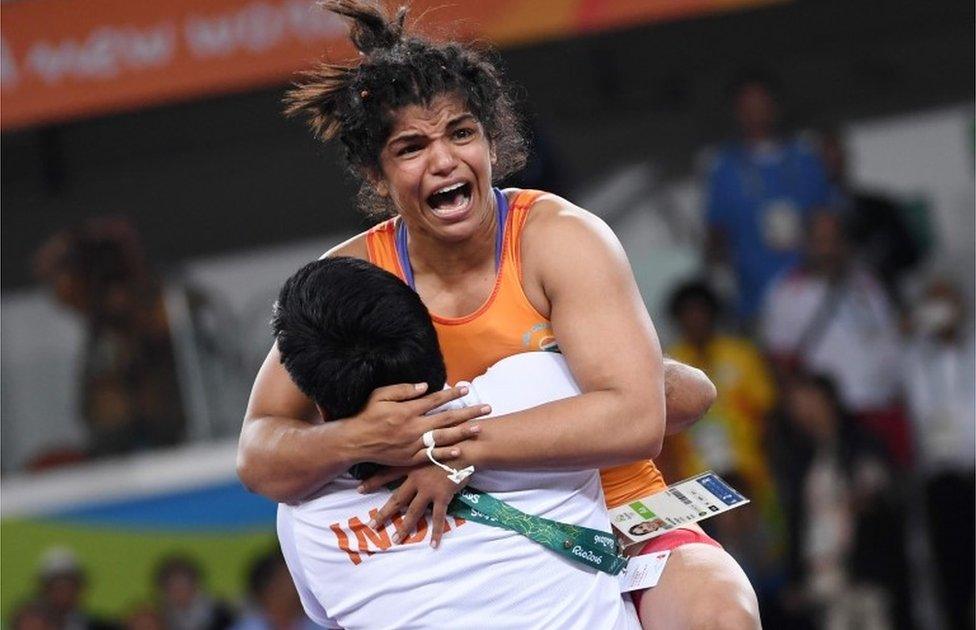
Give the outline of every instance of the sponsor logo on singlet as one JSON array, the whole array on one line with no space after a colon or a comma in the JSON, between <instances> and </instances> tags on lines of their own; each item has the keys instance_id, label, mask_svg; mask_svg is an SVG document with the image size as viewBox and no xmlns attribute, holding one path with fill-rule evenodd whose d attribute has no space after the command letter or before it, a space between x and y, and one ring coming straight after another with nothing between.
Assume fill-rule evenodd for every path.
<instances>
[{"instance_id":1,"label":"sponsor logo on singlet","mask_svg":"<svg viewBox=\"0 0 976 630\"><path fill-rule=\"evenodd\" d=\"M540 351L559 352L559 348L549 322L540 322L535 324L527 331L522 336L522 342L524 347L530 351Z\"/></svg>"}]
</instances>

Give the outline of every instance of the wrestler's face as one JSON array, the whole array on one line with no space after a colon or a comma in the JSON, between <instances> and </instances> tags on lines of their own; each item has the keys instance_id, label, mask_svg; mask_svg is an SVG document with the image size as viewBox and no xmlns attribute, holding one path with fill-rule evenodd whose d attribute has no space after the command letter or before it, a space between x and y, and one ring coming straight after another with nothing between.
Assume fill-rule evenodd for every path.
<instances>
[{"instance_id":1,"label":"wrestler's face","mask_svg":"<svg viewBox=\"0 0 976 630\"><path fill-rule=\"evenodd\" d=\"M638 536L652 533L658 529L659 525L653 521L647 521L634 526L630 529L630 533Z\"/></svg>"},{"instance_id":2,"label":"wrestler's face","mask_svg":"<svg viewBox=\"0 0 976 630\"><path fill-rule=\"evenodd\" d=\"M493 153L481 124L455 94L434 97L429 106L415 105L406 106L397 112L391 133L380 155L381 172L374 183L379 194L389 197L413 233L421 233L439 240L463 241L491 223L494 212L494 200L491 188Z\"/></svg>"}]
</instances>

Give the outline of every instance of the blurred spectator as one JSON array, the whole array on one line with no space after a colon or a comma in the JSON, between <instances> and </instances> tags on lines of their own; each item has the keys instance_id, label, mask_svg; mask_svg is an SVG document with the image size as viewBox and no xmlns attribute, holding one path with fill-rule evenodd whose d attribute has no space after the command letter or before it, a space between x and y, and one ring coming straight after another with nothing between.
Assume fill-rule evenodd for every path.
<instances>
[{"instance_id":1,"label":"blurred spectator","mask_svg":"<svg viewBox=\"0 0 976 630\"><path fill-rule=\"evenodd\" d=\"M786 417L780 473L789 499L788 517L791 543L789 566L791 585L788 607L796 614L799 627L839 629L879 629L911 625L905 576L907 568L904 550L903 514L899 504L893 474L879 449L847 416L833 384L827 377L799 375L790 380L784 392Z\"/></svg>"},{"instance_id":2,"label":"blurred spectator","mask_svg":"<svg viewBox=\"0 0 976 630\"><path fill-rule=\"evenodd\" d=\"M739 314L748 324L755 315L766 286L777 274L797 261L803 224L812 208L826 205L828 189L823 167L815 151L802 140L785 136L779 130L780 116L778 85L771 78L755 74L741 77L730 89L733 111L740 135L739 139L720 150L709 173L706 219L708 234L706 254L712 263L726 262L731 264L737 285Z\"/></svg>"},{"instance_id":3,"label":"blurred spectator","mask_svg":"<svg viewBox=\"0 0 976 630\"><path fill-rule=\"evenodd\" d=\"M808 224L805 257L803 263L777 279L770 288L763 307L761 333L766 348L779 367L787 371L797 367L829 376L837 384L844 405L856 414L858 421L882 441L894 461L906 466L910 456L910 441L905 414L897 400L900 384L899 362L900 344L895 312L881 285L869 271L853 261L841 220L836 214L820 212L813 215Z\"/></svg>"},{"instance_id":4,"label":"blurred spectator","mask_svg":"<svg viewBox=\"0 0 976 630\"><path fill-rule=\"evenodd\" d=\"M780 520L772 520L763 514L761 502L754 500L748 504L704 522L703 526L743 568L756 591L764 627L773 629L784 627L786 618L781 606L780 597L786 578L784 570L784 539ZM751 485L747 478L735 472L723 473L723 478L746 497L752 498L761 496L760 492ZM776 517L781 516L776 505Z\"/></svg>"},{"instance_id":5,"label":"blurred spectator","mask_svg":"<svg viewBox=\"0 0 976 630\"><path fill-rule=\"evenodd\" d=\"M745 487L739 489L755 501L748 509L749 514L739 514L727 520L728 526L718 534L722 543L742 565L762 600L780 586L780 574L775 565L782 550L782 519L768 460L764 449L765 417L774 404L774 383L755 344L747 338L719 332L717 326L722 307L718 296L705 282L693 281L679 286L671 296L669 308L672 321L677 323L680 333L679 341L668 348L668 354L677 360L704 370L716 385L718 396L707 415L686 431L668 437L658 460L672 479L680 479L711 469L730 479L741 479Z\"/></svg>"},{"instance_id":6,"label":"blurred spectator","mask_svg":"<svg viewBox=\"0 0 976 630\"><path fill-rule=\"evenodd\" d=\"M944 610L950 628L973 628L974 564L970 561L976 554L972 526L976 519L976 490L973 483L976 470L976 408L973 390L976 379L976 349L970 327L965 325L963 301L958 291L945 281L935 281L928 288L912 315L912 330L905 359L906 392L919 448L919 459L926 501L928 528Z\"/></svg>"},{"instance_id":7,"label":"blurred spectator","mask_svg":"<svg viewBox=\"0 0 976 630\"><path fill-rule=\"evenodd\" d=\"M11 616L9 627L13 630L57 630L58 628L54 621L45 608L35 601L30 601L17 606Z\"/></svg>"},{"instance_id":8,"label":"blurred spectator","mask_svg":"<svg viewBox=\"0 0 976 630\"><path fill-rule=\"evenodd\" d=\"M679 341L668 348L668 354L677 360L699 368L707 373L716 385L718 397L706 416L686 431L669 437L665 447L678 465L672 473L684 478L710 468L723 475L734 472L744 477L755 491L754 498L762 506L763 514L774 520L776 511L773 484L763 446L765 429L764 418L774 404L774 383L755 344L747 338L719 332L716 325L722 307L715 292L705 282L689 282L679 287L670 297L670 314L680 330Z\"/></svg>"},{"instance_id":9,"label":"blurred spectator","mask_svg":"<svg viewBox=\"0 0 976 630\"><path fill-rule=\"evenodd\" d=\"M899 302L898 283L905 274L916 266L923 254L921 241L914 237L905 221L902 208L891 199L854 188L849 180L847 170L847 159L842 139L834 132L828 132L822 137L821 154L830 184L830 207L845 218L852 242L858 243L858 257L871 267L884 284L892 300Z\"/></svg>"},{"instance_id":10,"label":"blurred spectator","mask_svg":"<svg viewBox=\"0 0 976 630\"><path fill-rule=\"evenodd\" d=\"M172 628L165 623L162 616L157 608L148 602L135 606L126 616L124 625L126 630L168 630Z\"/></svg>"},{"instance_id":11,"label":"blurred spectator","mask_svg":"<svg viewBox=\"0 0 976 630\"><path fill-rule=\"evenodd\" d=\"M249 605L245 613L233 627L234 630L313 630L319 627L306 617L300 600L292 579L280 551L277 549L258 558L251 566L248 576Z\"/></svg>"},{"instance_id":12,"label":"blurred spectator","mask_svg":"<svg viewBox=\"0 0 976 630\"><path fill-rule=\"evenodd\" d=\"M82 415L89 429L91 452L96 456L128 452L136 449L175 444L183 438L184 420L174 363L169 327L159 283L149 270L133 227L125 219L99 219L54 235L38 252L35 262L37 275L52 288L57 301L74 311L83 319L87 329L87 340L82 360L81 379Z\"/></svg>"},{"instance_id":13,"label":"blurred spectator","mask_svg":"<svg viewBox=\"0 0 976 630\"><path fill-rule=\"evenodd\" d=\"M46 551L41 559L38 573L39 585L38 605L60 630L111 630L118 627L114 624L94 617L84 611L82 599L86 584L84 573L74 553L65 548L55 547Z\"/></svg>"},{"instance_id":14,"label":"blurred spectator","mask_svg":"<svg viewBox=\"0 0 976 630\"><path fill-rule=\"evenodd\" d=\"M199 565L190 558L179 555L172 555L163 559L156 569L155 583L161 616L168 630L222 630L233 624L234 614L227 605L210 597L203 590L203 577Z\"/></svg>"}]
</instances>

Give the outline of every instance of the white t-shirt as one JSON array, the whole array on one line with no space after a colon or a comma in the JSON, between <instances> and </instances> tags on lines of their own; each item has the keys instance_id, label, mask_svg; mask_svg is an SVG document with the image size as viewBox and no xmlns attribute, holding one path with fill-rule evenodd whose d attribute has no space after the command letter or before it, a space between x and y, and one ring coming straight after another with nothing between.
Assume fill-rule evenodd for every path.
<instances>
[{"instance_id":1,"label":"white t-shirt","mask_svg":"<svg viewBox=\"0 0 976 630\"><path fill-rule=\"evenodd\" d=\"M893 310L880 284L864 270L852 270L843 289L833 296L828 296L829 286L825 279L801 270L796 270L777 279L767 292L762 314L761 335L768 350L774 354L789 355L803 350L806 354L801 358L807 369L830 376L836 381L842 399L853 412L868 411L890 405L897 395L900 379L897 369L900 359L898 331ZM807 349L797 348L825 301L831 297L837 300L828 321Z\"/></svg>"},{"instance_id":2,"label":"white t-shirt","mask_svg":"<svg viewBox=\"0 0 976 630\"><path fill-rule=\"evenodd\" d=\"M911 415L915 425L922 465L930 474L945 471L971 471L976 463L976 403L973 392L973 385L976 380L976 351L971 337L952 345L919 337L908 341L905 356L905 387Z\"/></svg>"},{"instance_id":3,"label":"white t-shirt","mask_svg":"<svg viewBox=\"0 0 976 630\"><path fill-rule=\"evenodd\" d=\"M378 510L391 494L386 489L364 496L355 491L358 481L345 474L328 485L321 495L296 505L279 505L278 533L284 555L308 615L319 624L333 628L530 628L629 629L640 628L630 597L621 597L615 577L577 564L515 532L447 517L448 528L437 550L430 548L429 514L420 522L417 533L398 546L389 543L395 527L376 533L367 527L371 510ZM598 470L555 472L481 470L474 473L470 484L525 512L555 520L611 532ZM490 403L497 416L580 394L561 355L541 352L516 355L502 360L472 382L465 404Z\"/></svg>"}]
</instances>

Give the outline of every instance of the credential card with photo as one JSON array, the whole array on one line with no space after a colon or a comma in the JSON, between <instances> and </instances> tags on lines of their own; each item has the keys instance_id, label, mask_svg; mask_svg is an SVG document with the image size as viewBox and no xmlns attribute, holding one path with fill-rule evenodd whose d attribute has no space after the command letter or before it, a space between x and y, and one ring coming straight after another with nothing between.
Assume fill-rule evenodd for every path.
<instances>
[{"instance_id":1,"label":"credential card with photo","mask_svg":"<svg viewBox=\"0 0 976 630\"><path fill-rule=\"evenodd\" d=\"M694 523L749 503L748 499L712 471L708 471L671 485L664 491L630 502L625 505L610 510L611 521L625 547L649 540L668 531Z\"/></svg>"}]
</instances>

